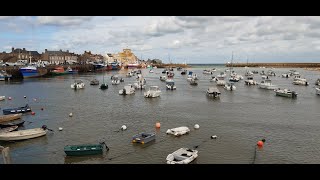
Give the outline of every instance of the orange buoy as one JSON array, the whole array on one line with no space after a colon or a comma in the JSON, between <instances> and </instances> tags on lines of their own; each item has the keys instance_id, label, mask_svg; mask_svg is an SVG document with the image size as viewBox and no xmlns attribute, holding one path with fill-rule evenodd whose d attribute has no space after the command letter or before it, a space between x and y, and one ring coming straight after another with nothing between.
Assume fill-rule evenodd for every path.
<instances>
[{"instance_id":1,"label":"orange buoy","mask_svg":"<svg viewBox=\"0 0 320 180\"><path fill-rule=\"evenodd\" d=\"M8 100L11 100L13 98L9 97L8 96Z\"/></svg>"},{"instance_id":2,"label":"orange buoy","mask_svg":"<svg viewBox=\"0 0 320 180\"><path fill-rule=\"evenodd\" d=\"M262 142L264 141L258 141L257 144L259 147L262 147L264 143Z\"/></svg>"},{"instance_id":3,"label":"orange buoy","mask_svg":"<svg viewBox=\"0 0 320 180\"><path fill-rule=\"evenodd\" d=\"M33 112L30 114L35 115L35 112Z\"/></svg>"},{"instance_id":4,"label":"orange buoy","mask_svg":"<svg viewBox=\"0 0 320 180\"><path fill-rule=\"evenodd\" d=\"M161 124L160 126L160 122L157 122L156 124L156 128L160 128Z\"/></svg>"}]
</instances>

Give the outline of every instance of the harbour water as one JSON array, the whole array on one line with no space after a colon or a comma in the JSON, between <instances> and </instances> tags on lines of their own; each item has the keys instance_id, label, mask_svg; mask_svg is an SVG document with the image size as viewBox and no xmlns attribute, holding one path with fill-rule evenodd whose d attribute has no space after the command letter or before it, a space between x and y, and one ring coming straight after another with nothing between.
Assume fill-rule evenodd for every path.
<instances>
[{"instance_id":1,"label":"harbour water","mask_svg":"<svg viewBox=\"0 0 320 180\"><path fill-rule=\"evenodd\" d=\"M281 88L288 88L298 93L297 99L279 97L271 90L260 89L256 86L245 86L243 80L236 83L236 91L225 91L222 87L218 87L221 93L220 99L211 99L206 96L206 91L209 86L215 86L215 82L210 82L211 76L201 73L206 68L217 68L224 71L224 66L210 66L202 67L197 66L188 69L199 75L199 86L190 86L186 79L187 75L180 75L180 71L174 70L177 90L169 91L165 89L165 82L158 80L164 69L154 69L154 73L149 73L147 69L142 69L143 76L147 79L147 87L154 85L159 86L162 92L160 98L149 99L143 96L143 91L137 90L134 95L124 96L117 94L124 85L135 82L135 77L129 78L125 77L127 70L116 71L101 73L90 73L75 75L70 75L47 78L27 79L20 82L0 82L0 96L12 97L12 100L0 101L1 110L7 108L22 106L28 103L36 115L24 114L22 119L26 121L23 129L35 128L45 125L55 132L48 132L46 136L18 142L0 142L2 146L10 147L11 162L15 164L48 164L80 163L97 164L164 164L167 155L182 147L192 148L198 146L199 155L194 164L261 164L278 163L282 164L309 163L320 163L320 157L320 112L320 97L316 95L314 81L320 77L320 72L295 69L310 82L310 86L298 86L292 84L293 78L282 78L280 74L288 72L289 68L274 69L277 76L271 77L272 83L277 85ZM102 155L79 157L66 157L63 149L65 145L86 144L95 144L104 140L110 149ZM156 141L152 143L143 145L130 143L132 136L141 132L156 132ZM180 126L188 126L191 132L178 138L165 133L167 129ZM102 83L103 76L109 87L106 91L100 90L98 86L90 86L90 80L96 78ZM75 91L69 86L76 79L82 79L86 85L85 89ZM118 85L111 85L111 75L119 74L126 81ZM256 149L256 143L263 138L267 139L262 149ZM247 69L243 68L233 68L237 73L243 75ZM261 82L261 74L254 74L254 80ZM118 131L122 125L127 125L127 131ZM161 129L155 129L156 121L161 123ZM269 69L249 68L249 70L265 71ZM196 124L200 124L200 128L196 130L192 127ZM217 135L218 139L210 139L211 135ZM63 127L63 131L58 131L58 127ZM214 75L220 74L218 69ZM0 165L4 161L0 157ZM71 111L73 116L69 117Z\"/></svg>"}]
</instances>

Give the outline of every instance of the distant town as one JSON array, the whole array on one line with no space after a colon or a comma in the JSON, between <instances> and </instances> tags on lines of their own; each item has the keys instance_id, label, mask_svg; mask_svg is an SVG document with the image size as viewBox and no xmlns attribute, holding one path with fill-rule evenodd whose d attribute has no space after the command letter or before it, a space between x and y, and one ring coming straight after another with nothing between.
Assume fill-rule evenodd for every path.
<instances>
[{"instance_id":1,"label":"distant town","mask_svg":"<svg viewBox=\"0 0 320 180\"><path fill-rule=\"evenodd\" d=\"M140 59L129 49L125 49L121 52L115 53L106 53L105 55L99 54L94 54L90 51L86 51L82 54L77 54L68 50L64 51L62 50L56 51L45 49L44 52L39 53L38 51L27 50L26 48L16 48L12 47L11 52L5 52L0 53L0 62L2 66L22 66L27 64L42 65L79 65L88 64L111 63L115 62L119 63L123 67L127 66L131 64L139 64L139 66L144 67L151 64L162 64L162 61L158 59L152 59L144 60Z\"/></svg>"}]
</instances>

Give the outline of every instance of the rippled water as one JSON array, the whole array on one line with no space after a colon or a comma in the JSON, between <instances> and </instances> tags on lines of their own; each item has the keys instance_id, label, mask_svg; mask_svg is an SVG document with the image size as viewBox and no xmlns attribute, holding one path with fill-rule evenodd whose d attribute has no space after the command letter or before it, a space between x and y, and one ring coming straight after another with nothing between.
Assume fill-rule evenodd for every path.
<instances>
[{"instance_id":1,"label":"rippled water","mask_svg":"<svg viewBox=\"0 0 320 180\"><path fill-rule=\"evenodd\" d=\"M292 78L286 79L278 76L290 69L274 69L277 75L271 78L273 83L282 88L288 88L298 93L298 99L292 99L275 96L273 91L260 89L255 86L245 86L243 81L236 83L237 90L232 92L226 91L220 87L221 97L215 100L208 98L205 93L209 86L215 86L215 83L209 81L211 75L202 74L203 67L190 69L200 77L199 86L191 86L180 72L175 70L176 91L166 91L164 82L159 81L163 69L154 69L154 73L149 73L147 69L142 70L143 74L147 81L147 85L158 85L162 92L161 97L152 99L142 97L144 91L137 90L134 95L122 96L117 92L129 83L134 83L136 77L126 78L125 74L129 71L123 70L118 72L94 73L47 78L33 79L10 83L0 82L0 95L11 96L12 100L0 101L1 109L25 105L27 103L31 106L36 115L24 114L25 126L19 129L26 129L40 127L45 124L55 132L48 132L46 136L19 142L0 142L1 145L10 147L12 163L51 163L55 164L68 163L121 163L126 164L141 163L163 164L167 155L181 147L193 147L198 145L199 156L194 163L201 164L230 163L320 163L320 139L320 116L319 112L320 97L316 95L314 87L315 80L320 77L320 72L297 69L301 75L309 80L310 86L302 86L292 85ZM65 145L70 145L90 143L97 143L103 139L111 150L101 155L78 157L66 157L63 149ZM131 143L132 136L140 132L156 132L156 141L150 144L140 145ZM179 137L164 134L167 129L187 125L191 130L190 134ZM89 86L90 79L97 78L101 83L103 75L110 87L103 92L98 86ZM70 85L76 78L84 81L86 85L85 89L76 91L71 89ZM126 81L119 85L111 85L110 76L119 73ZM263 149L255 149L256 142L263 138L267 139ZM237 73L244 75L246 68L234 68ZM129 128L122 132L116 132L123 124ZM193 124L200 124L200 129L194 131ZM161 128L157 130L155 124L158 120L161 124ZM255 80L261 81L260 75L254 75ZM209 139L213 135L217 135L218 139ZM58 127L63 127L63 131L58 131ZM68 116L71 111L74 117ZM256 68L259 72L263 69Z\"/></svg>"}]
</instances>

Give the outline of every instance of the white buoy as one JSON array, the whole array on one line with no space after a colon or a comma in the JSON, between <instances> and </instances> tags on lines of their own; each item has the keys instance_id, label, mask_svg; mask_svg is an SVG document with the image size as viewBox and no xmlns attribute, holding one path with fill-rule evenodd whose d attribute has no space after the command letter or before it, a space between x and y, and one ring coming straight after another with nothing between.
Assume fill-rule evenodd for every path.
<instances>
[{"instance_id":1,"label":"white buoy","mask_svg":"<svg viewBox=\"0 0 320 180\"><path fill-rule=\"evenodd\" d=\"M211 136L211 139L216 139L217 137L218 136L215 135Z\"/></svg>"},{"instance_id":2,"label":"white buoy","mask_svg":"<svg viewBox=\"0 0 320 180\"><path fill-rule=\"evenodd\" d=\"M74 115L71 113L70 112L69 117L72 117Z\"/></svg>"},{"instance_id":3,"label":"white buoy","mask_svg":"<svg viewBox=\"0 0 320 180\"><path fill-rule=\"evenodd\" d=\"M126 130L128 128L124 125L122 125L121 128L121 130Z\"/></svg>"},{"instance_id":4,"label":"white buoy","mask_svg":"<svg viewBox=\"0 0 320 180\"><path fill-rule=\"evenodd\" d=\"M197 124L195 124L194 127L195 129L199 129L199 125Z\"/></svg>"},{"instance_id":5,"label":"white buoy","mask_svg":"<svg viewBox=\"0 0 320 180\"><path fill-rule=\"evenodd\" d=\"M62 131L64 129L61 127L59 127L59 131Z\"/></svg>"},{"instance_id":6,"label":"white buoy","mask_svg":"<svg viewBox=\"0 0 320 180\"><path fill-rule=\"evenodd\" d=\"M26 96L23 97L26 98Z\"/></svg>"}]
</instances>

